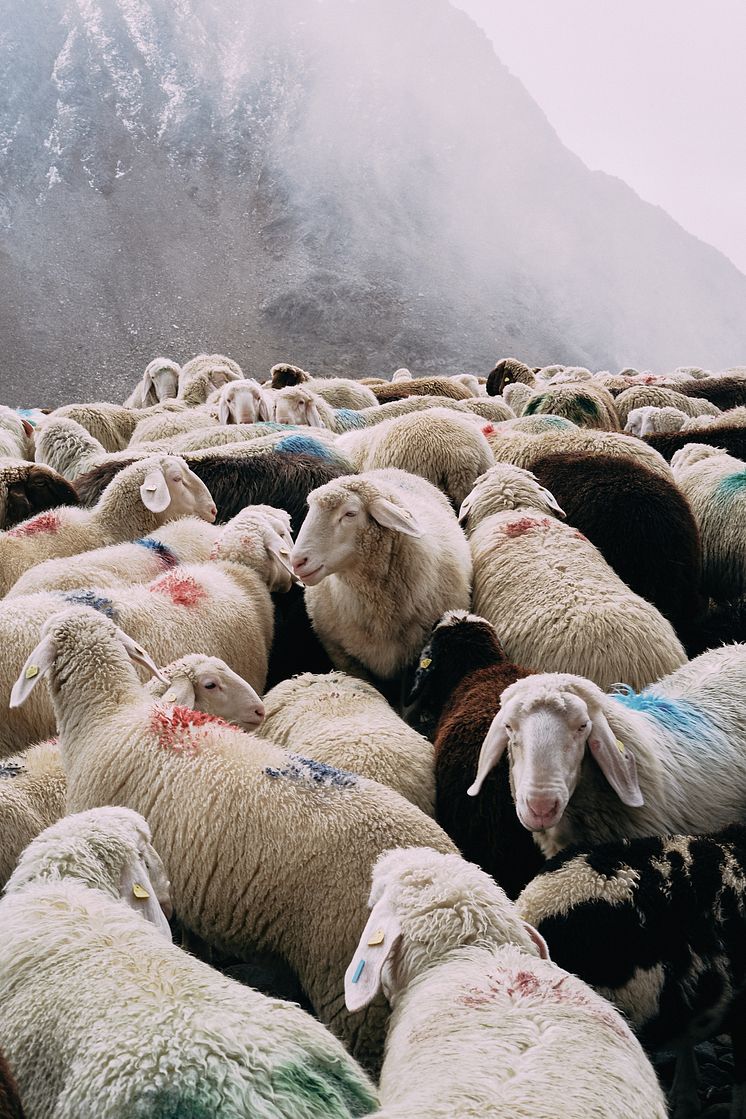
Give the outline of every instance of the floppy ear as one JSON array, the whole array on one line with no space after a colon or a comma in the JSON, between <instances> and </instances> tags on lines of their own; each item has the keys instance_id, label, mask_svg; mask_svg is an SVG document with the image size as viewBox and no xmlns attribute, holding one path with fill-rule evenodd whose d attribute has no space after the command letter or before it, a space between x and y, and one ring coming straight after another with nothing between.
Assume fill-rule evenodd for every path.
<instances>
[{"instance_id":1,"label":"floppy ear","mask_svg":"<svg viewBox=\"0 0 746 1119\"><path fill-rule=\"evenodd\" d=\"M467 521L473 502L473 493L469 493L461 504L458 515L458 520L459 524L464 525Z\"/></svg>"},{"instance_id":2,"label":"floppy ear","mask_svg":"<svg viewBox=\"0 0 746 1119\"><path fill-rule=\"evenodd\" d=\"M543 487L540 487L540 491L544 499L546 508L556 513L562 518L566 517L565 511L561 508L553 494L547 489Z\"/></svg>"},{"instance_id":3,"label":"floppy ear","mask_svg":"<svg viewBox=\"0 0 746 1119\"><path fill-rule=\"evenodd\" d=\"M323 428L326 426L322 420L316 404L312 401L308 401L306 407L306 418L308 425L312 427Z\"/></svg>"},{"instance_id":4,"label":"floppy ear","mask_svg":"<svg viewBox=\"0 0 746 1119\"><path fill-rule=\"evenodd\" d=\"M411 705L421 694L433 671L430 645L427 645L422 651L418 664L410 691L406 701L407 706Z\"/></svg>"},{"instance_id":5,"label":"floppy ear","mask_svg":"<svg viewBox=\"0 0 746 1119\"><path fill-rule=\"evenodd\" d=\"M475 796L479 793L484 782L489 773L498 763L507 745L508 736L499 712L494 718L480 750L475 781L467 790L467 795Z\"/></svg>"},{"instance_id":6,"label":"floppy ear","mask_svg":"<svg viewBox=\"0 0 746 1119\"><path fill-rule=\"evenodd\" d=\"M148 870L143 859L134 856L124 866L119 886L120 897L129 905L131 909L145 918L171 940L170 927L156 895L156 891L150 879Z\"/></svg>"},{"instance_id":7,"label":"floppy ear","mask_svg":"<svg viewBox=\"0 0 746 1119\"><path fill-rule=\"evenodd\" d=\"M590 714L592 725L588 743L592 755L612 788L624 804L631 807L641 807L644 803L637 776L635 757L614 734L601 708L596 706Z\"/></svg>"},{"instance_id":8,"label":"floppy ear","mask_svg":"<svg viewBox=\"0 0 746 1119\"><path fill-rule=\"evenodd\" d=\"M156 396L156 400L158 400L158 396L152 373L147 369L142 376L142 396L143 404L147 404L148 397L151 392Z\"/></svg>"},{"instance_id":9,"label":"floppy ear","mask_svg":"<svg viewBox=\"0 0 746 1119\"><path fill-rule=\"evenodd\" d=\"M364 1009L382 989L382 969L399 940L401 929L398 919L391 909L385 894L372 909L344 978L345 1000L348 1011L354 1012Z\"/></svg>"},{"instance_id":10,"label":"floppy ear","mask_svg":"<svg viewBox=\"0 0 746 1119\"><path fill-rule=\"evenodd\" d=\"M218 415L219 423L222 425L226 425L231 423L231 415L230 404L225 395L222 395L219 402Z\"/></svg>"},{"instance_id":11,"label":"floppy ear","mask_svg":"<svg viewBox=\"0 0 746 1119\"><path fill-rule=\"evenodd\" d=\"M29 437L33 436L35 430L33 424L27 419L23 417L20 417L26 436Z\"/></svg>"},{"instance_id":12,"label":"floppy ear","mask_svg":"<svg viewBox=\"0 0 746 1119\"><path fill-rule=\"evenodd\" d=\"M275 530L268 530L264 536L264 541L266 550L273 562L289 574L292 582L302 586L302 582L295 574L289 561L290 551L286 542ZM279 580L273 580L273 585L269 587L270 592L286 581L280 578Z\"/></svg>"},{"instance_id":13,"label":"floppy ear","mask_svg":"<svg viewBox=\"0 0 746 1119\"><path fill-rule=\"evenodd\" d=\"M53 637L49 634L42 639L29 656L23 667L19 676L14 685L10 695L9 708L15 708L21 706L26 700L36 685L49 670L54 662L56 655L56 647Z\"/></svg>"},{"instance_id":14,"label":"floppy ear","mask_svg":"<svg viewBox=\"0 0 746 1119\"><path fill-rule=\"evenodd\" d=\"M165 512L171 502L171 495L163 471L159 468L149 472L140 488L141 499L146 508L155 513Z\"/></svg>"},{"instance_id":15,"label":"floppy ear","mask_svg":"<svg viewBox=\"0 0 746 1119\"><path fill-rule=\"evenodd\" d=\"M185 675L180 674L173 678L170 686L162 697L160 701L166 703L190 708L194 708L195 700L195 694L193 685L190 679Z\"/></svg>"},{"instance_id":16,"label":"floppy ear","mask_svg":"<svg viewBox=\"0 0 746 1119\"><path fill-rule=\"evenodd\" d=\"M115 627L118 638L120 639L128 655L132 661L141 665L148 669L152 675L156 677L163 682L170 683L169 678L165 676L161 673L160 669L144 649L119 627Z\"/></svg>"},{"instance_id":17,"label":"floppy ear","mask_svg":"<svg viewBox=\"0 0 746 1119\"><path fill-rule=\"evenodd\" d=\"M407 510L397 505L393 502L383 497L376 497L369 503L368 510L375 521L383 526L416 538L422 537L424 533L417 523L416 518Z\"/></svg>"},{"instance_id":18,"label":"floppy ear","mask_svg":"<svg viewBox=\"0 0 746 1119\"><path fill-rule=\"evenodd\" d=\"M523 928L537 947L541 958L547 960L551 961L551 958L548 946L544 938L535 927L528 922L522 920Z\"/></svg>"},{"instance_id":19,"label":"floppy ear","mask_svg":"<svg viewBox=\"0 0 746 1119\"><path fill-rule=\"evenodd\" d=\"M262 421L272 421L274 413L274 402L270 394L267 390L262 389L259 399L258 419Z\"/></svg>"}]
</instances>

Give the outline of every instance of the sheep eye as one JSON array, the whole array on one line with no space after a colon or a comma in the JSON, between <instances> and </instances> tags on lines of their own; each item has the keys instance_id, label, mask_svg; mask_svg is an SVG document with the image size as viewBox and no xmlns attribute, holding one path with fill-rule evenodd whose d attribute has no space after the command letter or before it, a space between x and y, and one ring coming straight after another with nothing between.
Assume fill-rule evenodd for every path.
<instances>
[{"instance_id":1,"label":"sheep eye","mask_svg":"<svg viewBox=\"0 0 746 1119\"><path fill-rule=\"evenodd\" d=\"M210 690L216 688L216 683L212 681L208 681L210 682L205 682L203 686L207 689Z\"/></svg>"},{"instance_id":2,"label":"sheep eye","mask_svg":"<svg viewBox=\"0 0 746 1119\"><path fill-rule=\"evenodd\" d=\"M344 517L347 518L352 518L356 516L356 511L354 510L349 510L344 513Z\"/></svg>"}]
</instances>

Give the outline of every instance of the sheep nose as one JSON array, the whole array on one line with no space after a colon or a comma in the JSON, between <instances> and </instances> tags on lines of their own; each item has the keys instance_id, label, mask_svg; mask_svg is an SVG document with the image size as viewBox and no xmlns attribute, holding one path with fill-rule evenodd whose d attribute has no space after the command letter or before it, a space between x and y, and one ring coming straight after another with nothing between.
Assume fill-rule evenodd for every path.
<instances>
[{"instance_id":1,"label":"sheep nose","mask_svg":"<svg viewBox=\"0 0 746 1119\"><path fill-rule=\"evenodd\" d=\"M254 711L255 716L261 721L265 715L265 708L263 704L260 703L255 706Z\"/></svg>"},{"instance_id":2,"label":"sheep nose","mask_svg":"<svg viewBox=\"0 0 746 1119\"><path fill-rule=\"evenodd\" d=\"M291 553L291 562L293 570L296 574L300 574L303 569L309 564L309 556L301 556L294 559Z\"/></svg>"},{"instance_id":3,"label":"sheep nose","mask_svg":"<svg viewBox=\"0 0 746 1119\"><path fill-rule=\"evenodd\" d=\"M209 512L212 519L214 521L216 517L217 513L217 507L213 502L209 508Z\"/></svg>"},{"instance_id":4,"label":"sheep nose","mask_svg":"<svg viewBox=\"0 0 746 1119\"><path fill-rule=\"evenodd\" d=\"M556 813L559 807L559 798L539 797L532 800L527 800L527 806L530 812L537 818L542 820L547 819L551 819Z\"/></svg>"}]
</instances>

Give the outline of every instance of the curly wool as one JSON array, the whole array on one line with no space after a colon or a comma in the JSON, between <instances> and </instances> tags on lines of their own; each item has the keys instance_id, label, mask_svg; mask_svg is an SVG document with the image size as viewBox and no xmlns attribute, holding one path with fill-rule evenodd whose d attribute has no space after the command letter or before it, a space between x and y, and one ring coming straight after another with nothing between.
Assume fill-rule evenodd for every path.
<instances>
[{"instance_id":1,"label":"curly wool","mask_svg":"<svg viewBox=\"0 0 746 1119\"><path fill-rule=\"evenodd\" d=\"M654 385L648 386L640 385L625 390L615 398L614 404L621 426L625 426L630 412L634 409L647 406L675 408L690 417L702 415L719 415L721 410L707 400L695 397L690 397L673 389Z\"/></svg>"},{"instance_id":2,"label":"curly wool","mask_svg":"<svg viewBox=\"0 0 746 1119\"><path fill-rule=\"evenodd\" d=\"M614 405L614 399L604 387L588 381L584 381L580 383L554 384L546 389L535 392L525 405L523 411L525 416L544 413L563 416L582 428L591 428L608 431L620 431L620 424Z\"/></svg>"},{"instance_id":3,"label":"curly wool","mask_svg":"<svg viewBox=\"0 0 746 1119\"><path fill-rule=\"evenodd\" d=\"M498 426L494 433L486 435L496 462L506 462L531 471L533 462L549 453L585 451L632 457L669 481L674 480L671 471L663 456L653 449L654 444L617 432L605 432L589 429L552 430L536 434L521 430L521 426L530 421L533 417L522 416L517 420ZM544 420L554 420L548 415Z\"/></svg>"},{"instance_id":4,"label":"curly wool","mask_svg":"<svg viewBox=\"0 0 746 1119\"><path fill-rule=\"evenodd\" d=\"M434 377L430 378L422 378L399 382L395 384L374 385L370 386L379 404L401 399L411 395L431 395L447 397L458 400L468 400L472 394L465 386L446 377Z\"/></svg>"}]
</instances>

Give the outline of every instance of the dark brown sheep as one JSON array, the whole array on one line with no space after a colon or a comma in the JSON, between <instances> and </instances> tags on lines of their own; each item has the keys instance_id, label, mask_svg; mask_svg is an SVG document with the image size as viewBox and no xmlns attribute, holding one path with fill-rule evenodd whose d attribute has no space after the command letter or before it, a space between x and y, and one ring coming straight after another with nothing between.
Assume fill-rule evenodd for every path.
<instances>
[{"instance_id":1,"label":"dark brown sheep","mask_svg":"<svg viewBox=\"0 0 746 1119\"><path fill-rule=\"evenodd\" d=\"M450 611L439 621L422 653L405 714L408 722L422 732L435 725L434 733L436 788L436 818L467 859L483 867L513 899L543 865L543 858L530 833L518 821L510 789L507 755L488 776L480 796L472 799L465 794L475 777L480 748L499 705L504 688L533 672L509 662L492 625L486 620L462 611Z\"/></svg>"},{"instance_id":2,"label":"dark brown sheep","mask_svg":"<svg viewBox=\"0 0 746 1119\"><path fill-rule=\"evenodd\" d=\"M746 377L718 377L692 378L691 381L671 386L684 395L706 399L723 411L746 405Z\"/></svg>"},{"instance_id":3,"label":"dark brown sheep","mask_svg":"<svg viewBox=\"0 0 746 1119\"><path fill-rule=\"evenodd\" d=\"M532 463L531 469L542 485L552 493L565 513L567 522L585 535L598 549L623 581L636 593L655 605L678 631L686 630L706 610L707 601L702 591L702 552L699 530L688 503L675 484L650 470L636 459L582 452L560 452L546 455Z\"/></svg>"},{"instance_id":4,"label":"dark brown sheep","mask_svg":"<svg viewBox=\"0 0 746 1119\"><path fill-rule=\"evenodd\" d=\"M463 385L446 377L431 377L378 385L374 384L369 386L380 404L405 398L412 395L427 395L447 397L453 399L473 399L471 392Z\"/></svg>"},{"instance_id":5,"label":"dark brown sheep","mask_svg":"<svg viewBox=\"0 0 746 1119\"><path fill-rule=\"evenodd\" d=\"M4 1056L0 1052L0 1119L24 1119L25 1114L20 1101L17 1088Z\"/></svg>"},{"instance_id":6,"label":"dark brown sheep","mask_svg":"<svg viewBox=\"0 0 746 1119\"><path fill-rule=\"evenodd\" d=\"M6 460L0 467L0 530L8 529L48 509L63 505L79 505L79 498L73 485L48 466L28 462Z\"/></svg>"},{"instance_id":7,"label":"dark brown sheep","mask_svg":"<svg viewBox=\"0 0 746 1119\"><path fill-rule=\"evenodd\" d=\"M533 386L535 382L535 371L517 359L511 358L505 358L498 362L487 377L486 386L487 396L497 396L502 394L505 385L518 381Z\"/></svg>"},{"instance_id":8,"label":"dark brown sheep","mask_svg":"<svg viewBox=\"0 0 746 1119\"><path fill-rule=\"evenodd\" d=\"M270 372L271 380L271 388L278 389L298 384L307 381L311 379L310 374L299 367L288 363L278 363L272 367Z\"/></svg>"},{"instance_id":9,"label":"dark brown sheep","mask_svg":"<svg viewBox=\"0 0 746 1119\"><path fill-rule=\"evenodd\" d=\"M669 462L674 453L689 443L700 443L721 448L729 454L740 459L746 459L746 426L726 426L721 420L696 430L688 430L671 433L652 433L644 437L644 441L660 453Z\"/></svg>"}]
</instances>

